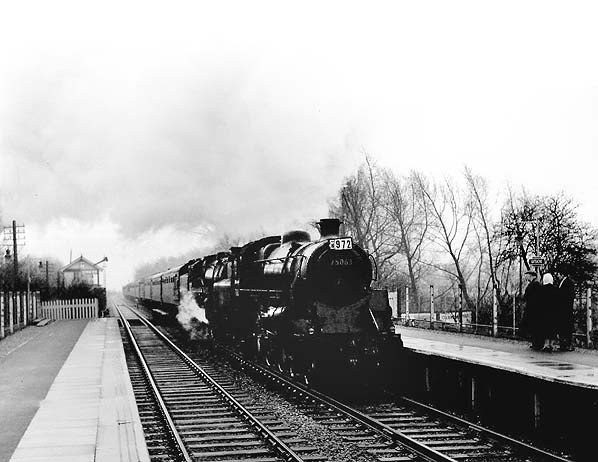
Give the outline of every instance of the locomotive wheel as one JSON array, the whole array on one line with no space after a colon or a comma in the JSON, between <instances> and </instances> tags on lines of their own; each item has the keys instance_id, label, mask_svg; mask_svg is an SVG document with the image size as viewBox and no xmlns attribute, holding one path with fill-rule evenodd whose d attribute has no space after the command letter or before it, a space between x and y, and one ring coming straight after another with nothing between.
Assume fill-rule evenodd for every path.
<instances>
[{"instance_id":1,"label":"locomotive wheel","mask_svg":"<svg viewBox=\"0 0 598 462\"><path fill-rule=\"evenodd\" d=\"M317 373L316 370L316 364L313 360L309 365L306 371L305 375L307 383L308 384L313 384L315 378Z\"/></svg>"},{"instance_id":2,"label":"locomotive wheel","mask_svg":"<svg viewBox=\"0 0 598 462\"><path fill-rule=\"evenodd\" d=\"M279 357L279 361L277 364L278 369L280 373L285 374L286 374L289 368L291 363L291 359L288 354L284 347L281 347L280 350Z\"/></svg>"},{"instance_id":3,"label":"locomotive wheel","mask_svg":"<svg viewBox=\"0 0 598 462\"><path fill-rule=\"evenodd\" d=\"M259 335L255 335L254 338L255 352L255 356L258 357L262 354L262 351L263 349L261 337Z\"/></svg>"}]
</instances>

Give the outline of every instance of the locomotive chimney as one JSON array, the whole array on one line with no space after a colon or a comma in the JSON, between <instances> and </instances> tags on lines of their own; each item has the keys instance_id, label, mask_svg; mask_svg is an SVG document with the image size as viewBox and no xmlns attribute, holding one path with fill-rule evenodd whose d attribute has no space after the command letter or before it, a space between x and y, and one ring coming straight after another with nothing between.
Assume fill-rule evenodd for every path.
<instances>
[{"instance_id":1,"label":"locomotive chimney","mask_svg":"<svg viewBox=\"0 0 598 462\"><path fill-rule=\"evenodd\" d=\"M338 236L339 234L341 221L336 218L323 218L317 223L320 231L321 237L325 238L333 236Z\"/></svg>"}]
</instances>

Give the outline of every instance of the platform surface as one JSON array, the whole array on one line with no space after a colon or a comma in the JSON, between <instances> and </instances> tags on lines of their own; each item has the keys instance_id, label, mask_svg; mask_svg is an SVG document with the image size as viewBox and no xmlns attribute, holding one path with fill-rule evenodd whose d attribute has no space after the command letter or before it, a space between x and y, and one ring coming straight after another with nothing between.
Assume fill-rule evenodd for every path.
<instances>
[{"instance_id":1,"label":"platform surface","mask_svg":"<svg viewBox=\"0 0 598 462\"><path fill-rule=\"evenodd\" d=\"M94 462L135 461L148 462L149 458L127 369L117 321L113 318L102 318L86 322L85 328L57 375L10 459L11 462ZM66 325L74 321L63 321Z\"/></svg>"},{"instance_id":2,"label":"platform surface","mask_svg":"<svg viewBox=\"0 0 598 462\"><path fill-rule=\"evenodd\" d=\"M577 349L571 352L540 352L529 349L529 342L479 336L400 326L395 331L401 334L405 347L417 353L436 356L507 371L557 383L598 390L598 351Z\"/></svg>"},{"instance_id":3,"label":"platform surface","mask_svg":"<svg viewBox=\"0 0 598 462\"><path fill-rule=\"evenodd\" d=\"M87 324L87 320L56 322L43 327L28 327L13 334L0 341L0 429L0 462L7 462L14 451L54 380Z\"/></svg>"}]
</instances>

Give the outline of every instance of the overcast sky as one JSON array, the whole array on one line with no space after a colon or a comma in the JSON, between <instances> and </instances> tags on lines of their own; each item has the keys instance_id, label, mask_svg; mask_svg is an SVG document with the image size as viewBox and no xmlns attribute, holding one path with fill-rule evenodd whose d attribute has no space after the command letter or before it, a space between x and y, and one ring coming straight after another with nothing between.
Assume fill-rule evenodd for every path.
<instances>
[{"instance_id":1,"label":"overcast sky","mask_svg":"<svg viewBox=\"0 0 598 462\"><path fill-rule=\"evenodd\" d=\"M37 2L3 2L0 17L0 220L27 225L25 255L54 255L67 264L70 251L96 261L108 255L108 285L114 289L129 281L137 264L214 243L220 233L280 232L326 215L329 199L369 152L379 164L403 174L414 168L432 175L459 174L465 164L491 181L498 191L508 184L547 194L563 191L580 203L582 217L598 226L596 171L598 123L598 8L591 2L244 2Z\"/></svg>"}]
</instances>

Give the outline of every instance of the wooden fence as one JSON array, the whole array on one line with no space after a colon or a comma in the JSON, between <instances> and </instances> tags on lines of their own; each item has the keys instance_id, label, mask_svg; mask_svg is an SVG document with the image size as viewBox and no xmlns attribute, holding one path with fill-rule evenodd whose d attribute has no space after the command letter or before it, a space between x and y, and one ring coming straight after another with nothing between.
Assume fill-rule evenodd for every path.
<instances>
[{"instance_id":1,"label":"wooden fence","mask_svg":"<svg viewBox=\"0 0 598 462\"><path fill-rule=\"evenodd\" d=\"M11 334L29 324L37 317L40 297L40 292L0 292L0 339Z\"/></svg>"},{"instance_id":2,"label":"wooden fence","mask_svg":"<svg viewBox=\"0 0 598 462\"><path fill-rule=\"evenodd\" d=\"M55 320L98 318L98 299L91 299L58 300L43 302L40 303L39 312L42 317Z\"/></svg>"}]
</instances>

